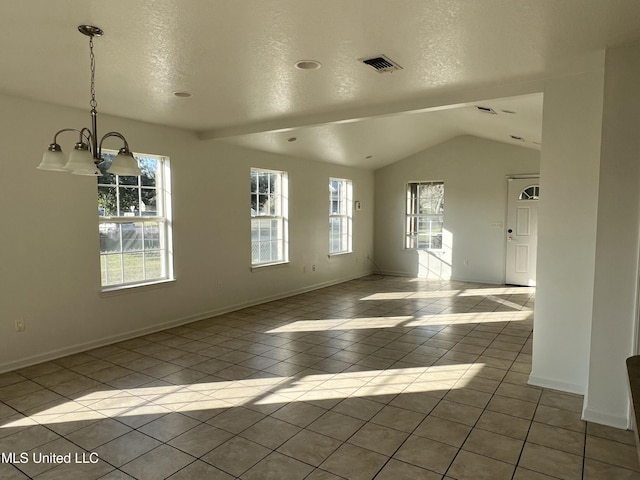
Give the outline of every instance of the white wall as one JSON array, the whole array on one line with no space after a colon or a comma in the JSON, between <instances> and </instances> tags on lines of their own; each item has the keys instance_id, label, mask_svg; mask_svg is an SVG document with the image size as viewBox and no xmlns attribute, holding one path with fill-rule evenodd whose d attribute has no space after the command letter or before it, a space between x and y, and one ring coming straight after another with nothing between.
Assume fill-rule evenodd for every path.
<instances>
[{"instance_id":1,"label":"white wall","mask_svg":"<svg viewBox=\"0 0 640 480\"><path fill-rule=\"evenodd\" d=\"M533 364L529 383L583 394L587 387L592 313L599 167L602 118L603 75L602 70L548 81L544 91L542 150L540 163L541 191L539 206L537 284L533 340Z\"/></svg>"},{"instance_id":2,"label":"white wall","mask_svg":"<svg viewBox=\"0 0 640 480\"><path fill-rule=\"evenodd\" d=\"M406 189L407 181L445 181L445 229L451 234L444 242L447 251L443 259L446 264L441 269L431 268L433 278L438 271L442 273L442 278L493 283L504 283L505 267L505 238L504 227L507 203L507 175L532 174L539 172L539 151L469 136L462 136L440 144L389 166L376 171L376 233L375 260L383 271L406 275L417 275L420 262L417 252L403 249L403 241ZM432 257L431 265L438 264ZM463 264L466 258L469 265ZM491 224L503 224L498 227Z\"/></svg>"},{"instance_id":3,"label":"white wall","mask_svg":"<svg viewBox=\"0 0 640 480\"><path fill-rule=\"evenodd\" d=\"M629 426L629 400L625 359L634 353L638 269L638 249L640 226L640 98L637 91L640 80L640 46L607 50L606 57L604 83L604 101L599 184L593 313L588 385L584 414L585 419L625 427Z\"/></svg>"},{"instance_id":4,"label":"white wall","mask_svg":"<svg viewBox=\"0 0 640 480\"><path fill-rule=\"evenodd\" d=\"M89 125L89 113L0 95L0 137L2 141L0 195L4 222L0 244L0 372L181 322L360 276L371 271L365 257L373 252L373 172L246 150L220 143L200 141L189 132L100 115L99 131L117 130L124 134L135 152L170 156L172 169L175 263L176 281L160 287L143 287L116 294L101 294L98 249L96 179L35 169L57 129ZM250 271L249 172L250 166L287 170L290 178L290 264ZM332 176L352 179L355 199L362 201L363 209L354 213L354 253L328 258L328 178ZM14 320L25 319L26 332L14 332ZM75 137L60 137L67 151ZM317 265L317 272L303 271L303 266ZM223 289L217 290L217 282L223 282Z\"/></svg>"}]
</instances>

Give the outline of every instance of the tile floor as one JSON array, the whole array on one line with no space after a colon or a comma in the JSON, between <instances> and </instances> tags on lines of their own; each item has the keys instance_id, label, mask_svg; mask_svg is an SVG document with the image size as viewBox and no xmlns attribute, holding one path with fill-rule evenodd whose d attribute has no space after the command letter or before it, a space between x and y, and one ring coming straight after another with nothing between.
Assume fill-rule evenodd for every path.
<instances>
[{"instance_id":1,"label":"tile floor","mask_svg":"<svg viewBox=\"0 0 640 480\"><path fill-rule=\"evenodd\" d=\"M533 289L374 276L265 304L0 375L0 478L8 480L30 478L41 480L140 479L243 479L247 480L412 479L502 480L583 479L595 480L640 479L639 468L632 433L580 421L582 397L526 385L531 359Z\"/></svg>"}]
</instances>

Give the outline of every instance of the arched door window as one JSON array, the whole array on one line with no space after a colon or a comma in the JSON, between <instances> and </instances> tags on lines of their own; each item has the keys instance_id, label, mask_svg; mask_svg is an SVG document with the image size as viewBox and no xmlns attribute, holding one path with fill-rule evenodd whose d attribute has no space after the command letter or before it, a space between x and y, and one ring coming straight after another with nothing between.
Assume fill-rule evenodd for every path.
<instances>
[{"instance_id":1,"label":"arched door window","mask_svg":"<svg viewBox=\"0 0 640 480\"><path fill-rule=\"evenodd\" d=\"M519 200L538 200L539 198L539 185L531 185L522 190L519 196Z\"/></svg>"}]
</instances>

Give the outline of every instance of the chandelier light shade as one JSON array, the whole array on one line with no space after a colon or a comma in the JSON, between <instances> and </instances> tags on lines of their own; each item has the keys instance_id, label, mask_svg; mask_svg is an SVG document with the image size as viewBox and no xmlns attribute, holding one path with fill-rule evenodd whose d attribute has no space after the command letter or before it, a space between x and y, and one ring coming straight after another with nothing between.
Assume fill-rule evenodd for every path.
<instances>
[{"instance_id":1,"label":"chandelier light shade","mask_svg":"<svg viewBox=\"0 0 640 480\"><path fill-rule=\"evenodd\" d=\"M136 176L141 174L136 160L131 152L125 148L121 148L117 156L113 160L109 172L119 175Z\"/></svg>"},{"instance_id":2,"label":"chandelier light shade","mask_svg":"<svg viewBox=\"0 0 640 480\"><path fill-rule=\"evenodd\" d=\"M38 167L38 169L56 171L66 171L65 167L66 159L59 145L55 144L51 144L48 150L44 153L42 161Z\"/></svg>"},{"instance_id":3,"label":"chandelier light shade","mask_svg":"<svg viewBox=\"0 0 640 480\"><path fill-rule=\"evenodd\" d=\"M97 102L95 96L95 57L93 51L93 38L102 36L104 32L100 28L89 25L81 25L77 28L81 33L89 37L91 86L90 112L92 121L91 128L83 128L79 130L70 128L62 129L55 133L53 141L44 153L42 160L37 168L43 170L71 172L76 175L95 176L103 175L99 167L104 162L101 157L102 149L102 144L107 138L116 137L120 139L124 145L119 151L108 170L112 174L132 176L138 176L142 174L137 162L129 148L128 142L120 132L108 132L98 140L97 125ZM57 140L58 135L65 132L74 132L78 134L79 138L67 160Z\"/></svg>"}]
</instances>

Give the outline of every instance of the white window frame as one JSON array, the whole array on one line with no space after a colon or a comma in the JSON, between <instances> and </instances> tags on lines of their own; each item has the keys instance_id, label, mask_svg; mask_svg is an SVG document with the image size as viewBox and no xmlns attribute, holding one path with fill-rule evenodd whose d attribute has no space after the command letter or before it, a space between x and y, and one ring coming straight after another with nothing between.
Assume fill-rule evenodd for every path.
<instances>
[{"instance_id":1,"label":"white window frame","mask_svg":"<svg viewBox=\"0 0 640 480\"><path fill-rule=\"evenodd\" d=\"M348 179L330 177L329 182L329 255L338 255L352 252L353 192L352 181Z\"/></svg>"},{"instance_id":2,"label":"white window frame","mask_svg":"<svg viewBox=\"0 0 640 480\"><path fill-rule=\"evenodd\" d=\"M251 167L250 171L251 189L251 267L258 267L288 263L289 259L288 216L288 172ZM254 176L265 175L274 179L273 190L269 180L265 191L260 191L259 179L254 184ZM260 209L261 201L263 206L268 202L268 211Z\"/></svg>"},{"instance_id":3,"label":"white window frame","mask_svg":"<svg viewBox=\"0 0 640 480\"><path fill-rule=\"evenodd\" d=\"M101 239L99 248L102 292L166 282L174 280L173 271L172 220L170 162L169 157L144 154L135 154L136 160L152 159L157 161L155 187L143 186L139 176L135 185L129 186L138 189L139 205L136 212L116 212L116 215L107 215L98 207L98 225ZM155 199L156 210L153 215L144 215L142 197L142 189L156 190ZM129 228L133 225L136 237L140 231L139 248L124 249L123 225ZM135 280L127 280L125 276L127 256L131 261L137 256L143 258ZM109 236L116 241L117 250L103 252L102 244L105 236ZM121 183L119 176L114 175L117 201L119 205ZM112 276L118 272L107 267L115 261L120 269L119 279ZM149 271L149 267L152 255L158 258L159 265ZM103 177L98 177L97 187L114 187L114 183L99 183ZM103 156L112 158L119 152L103 151ZM152 239L144 237L149 231L154 231ZM147 243L152 241L158 247L148 248Z\"/></svg>"},{"instance_id":4,"label":"white window frame","mask_svg":"<svg viewBox=\"0 0 640 480\"><path fill-rule=\"evenodd\" d=\"M423 181L421 182L408 182L406 186L406 212L404 249L411 250L443 251L444 217L444 181ZM431 200L428 189L435 186L442 186L442 195Z\"/></svg>"}]
</instances>

